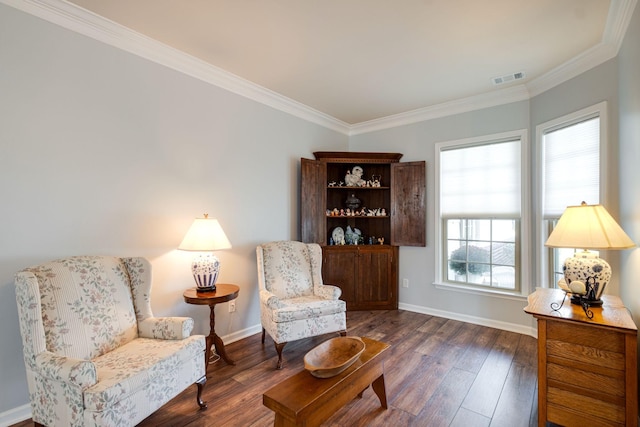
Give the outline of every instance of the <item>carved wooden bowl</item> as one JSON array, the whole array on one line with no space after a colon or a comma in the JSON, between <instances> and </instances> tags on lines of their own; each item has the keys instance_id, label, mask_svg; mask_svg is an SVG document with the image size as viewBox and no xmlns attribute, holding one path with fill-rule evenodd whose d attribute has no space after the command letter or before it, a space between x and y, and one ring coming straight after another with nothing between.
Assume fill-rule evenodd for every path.
<instances>
[{"instance_id":1,"label":"carved wooden bowl","mask_svg":"<svg viewBox=\"0 0 640 427\"><path fill-rule=\"evenodd\" d=\"M337 337L328 340L309 351L304 357L304 367L314 376L320 378L329 378L339 374L352 365L360 356L365 348L364 342L358 337Z\"/></svg>"}]
</instances>

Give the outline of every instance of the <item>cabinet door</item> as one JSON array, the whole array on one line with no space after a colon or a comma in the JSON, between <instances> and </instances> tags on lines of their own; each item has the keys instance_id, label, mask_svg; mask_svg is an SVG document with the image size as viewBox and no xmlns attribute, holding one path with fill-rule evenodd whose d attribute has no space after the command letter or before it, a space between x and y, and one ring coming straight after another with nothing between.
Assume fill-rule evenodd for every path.
<instances>
[{"instance_id":1,"label":"cabinet door","mask_svg":"<svg viewBox=\"0 0 640 427\"><path fill-rule=\"evenodd\" d=\"M391 164L391 244L397 246L426 246L426 162L422 161Z\"/></svg>"},{"instance_id":2,"label":"cabinet door","mask_svg":"<svg viewBox=\"0 0 640 427\"><path fill-rule=\"evenodd\" d=\"M327 187L326 172L326 165L319 161L301 158L301 182L300 186L301 196L300 216L301 226L301 240L306 243L317 243L321 245L326 245L326 191Z\"/></svg>"},{"instance_id":3,"label":"cabinet door","mask_svg":"<svg viewBox=\"0 0 640 427\"><path fill-rule=\"evenodd\" d=\"M322 269L323 283L334 285L340 287L342 291L341 299L347 303L347 310L352 309L356 303L356 294L355 292L357 280L358 251L357 247L343 246L326 246L322 248L323 250L323 262Z\"/></svg>"},{"instance_id":4,"label":"cabinet door","mask_svg":"<svg viewBox=\"0 0 640 427\"><path fill-rule=\"evenodd\" d=\"M359 246L358 273L358 279L356 291L356 298L358 302L358 308L363 309L398 309L397 288L398 288L397 275L397 247L385 246Z\"/></svg>"}]
</instances>

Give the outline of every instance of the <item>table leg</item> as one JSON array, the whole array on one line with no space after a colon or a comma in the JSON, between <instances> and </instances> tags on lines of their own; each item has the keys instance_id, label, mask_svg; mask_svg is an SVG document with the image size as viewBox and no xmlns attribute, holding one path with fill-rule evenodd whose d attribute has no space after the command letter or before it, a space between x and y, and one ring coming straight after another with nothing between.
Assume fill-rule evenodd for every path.
<instances>
[{"instance_id":1,"label":"table leg","mask_svg":"<svg viewBox=\"0 0 640 427\"><path fill-rule=\"evenodd\" d=\"M387 405L386 390L384 380L384 375L380 375L372 384L372 388L378 397L383 408L387 409Z\"/></svg>"},{"instance_id":2,"label":"table leg","mask_svg":"<svg viewBox=\"0 0 640 427\"><path fill-rule=\"evenodd\" d=\"M207 347L205 356L207 365L209 363L209 359L211 355L211 345L215 346L216 352L227 364L231 365L235 365L235 362L233 361L227 356L223 341L215 332L215 304L210 304L210 333L206 340Z\"/></svg>"}]
</instances>

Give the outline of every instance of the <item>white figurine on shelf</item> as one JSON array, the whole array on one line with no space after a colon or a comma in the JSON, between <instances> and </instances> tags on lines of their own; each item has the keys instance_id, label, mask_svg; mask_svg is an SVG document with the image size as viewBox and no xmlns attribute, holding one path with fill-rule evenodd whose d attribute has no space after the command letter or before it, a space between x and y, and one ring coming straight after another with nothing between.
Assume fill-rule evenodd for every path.
<instances>
[{"instance_id":1,"label":"white figurine on shelf","mask_svg":"<svg viewBox=\"0 0 640 427\"><path fill-rule=\"evenodd\" d=\"M356 186L361 187L366 185L366 181L362 178L363 172L363 168L359 166L354 166L351 171L347 171L345 178L345 182L347 186Z\"/></svg>"}]
</instances>

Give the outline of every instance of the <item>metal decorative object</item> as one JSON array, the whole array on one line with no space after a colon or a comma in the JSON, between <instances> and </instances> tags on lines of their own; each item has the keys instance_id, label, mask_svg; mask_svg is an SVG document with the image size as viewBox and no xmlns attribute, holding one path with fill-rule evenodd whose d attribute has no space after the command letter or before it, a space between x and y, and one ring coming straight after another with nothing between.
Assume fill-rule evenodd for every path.
<instances>
[{"instance_id":1,"label":"metal decorative object","mask_svg":"<svg viewBox=\"0 0 640 427\"><path fill-rule=\"evenodd\" d=\"M602 301L600 299L599 304L594 304L594 301L589 299L582 295L572 294L571 299L571 303L581 306L585 314L588 319L593 319L594 313L589 309L593 305L601 305ZM551 302L550 306L552 310L558 312L562 308L567 297L572 293L563 290L564 294L563 298L560 304L556 302Z\"/></svg>"}]
</instances>

